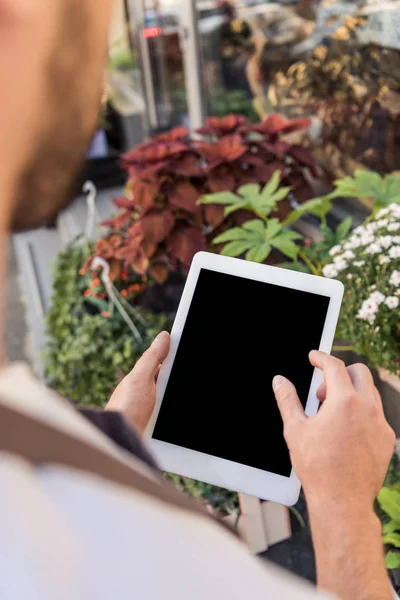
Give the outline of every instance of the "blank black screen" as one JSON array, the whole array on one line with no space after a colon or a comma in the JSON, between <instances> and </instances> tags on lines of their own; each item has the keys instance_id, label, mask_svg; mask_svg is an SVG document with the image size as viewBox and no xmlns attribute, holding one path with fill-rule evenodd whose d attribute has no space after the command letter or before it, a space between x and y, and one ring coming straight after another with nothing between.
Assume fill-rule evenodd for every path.
<instances>
[{"instance_id":1,"label":"blank black screen","mask_svg":"<svg viewBox=\"0 0 400 600\"><path fill-rule=\"evenodd\" d=\"M271 387L273 377L278 374L288 377L296 386L302 403L306 403L313 373L308 357L309 351L319 347L330 299L328 297L202 269L198 281L153 434L155 439L285 476L290 476L291 466L288 450L283 437L283 425Z\"/></svg>"}]
</instances>

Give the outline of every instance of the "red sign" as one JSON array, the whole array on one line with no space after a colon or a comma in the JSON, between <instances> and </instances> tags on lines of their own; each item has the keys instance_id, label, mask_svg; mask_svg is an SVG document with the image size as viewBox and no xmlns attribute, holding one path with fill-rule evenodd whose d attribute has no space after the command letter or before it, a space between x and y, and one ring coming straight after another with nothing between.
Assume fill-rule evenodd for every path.
<instances>
[{"instance_id":1,"label":"red sign","mask_svg":"<svg viewBox=\"0 0 400 600\"><path fill-rule=\"evenodd\" d=\"M162 29L159 27L148 27L143 30L143 34L146 39L153 38L157 37L162 35Z\"/></svg>"}]
</instances>

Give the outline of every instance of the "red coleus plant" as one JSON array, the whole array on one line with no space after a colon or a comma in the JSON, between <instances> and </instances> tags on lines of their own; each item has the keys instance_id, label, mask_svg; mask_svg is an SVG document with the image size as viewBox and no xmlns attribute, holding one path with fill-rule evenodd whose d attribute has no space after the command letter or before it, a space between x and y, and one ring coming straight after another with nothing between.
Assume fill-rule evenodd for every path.
<instances>
[{"instance_id":1,"label":"red coleus plant","mask_svg":"<svg viewBox=\"0 0 400 600\"><path fill-rule=\"evenodd\" d=\"M210 118L198 132L203 138L192 139L187 128L180 127L140 145L123 156L123 165L129 174L125 197L117 198L113 201L120 210L116 217L106 222L110 229L110 235L97 241L95 253L112 262L114 275L118 276L118 268L129 267L141 275L148 271L157 282L164 282L170 269L187 272L194 254L206 247L208 233L218 228L223 230L225 222L223 207L216 205L199 206L198 199L203 194L224 191L235 191L246 183L266 184L275 171L280 170L283 184L292 186L292 198L300 203L311 198L313 194L306 175L307 170L316 176L316 167L311 151L301 146L291 144L284 139L285 134L306 129L310 122L305 119L288 120L275 113L259 124L253 126L242 116L230 115L224 118ZM243 211L239 211L229 218L241 224L249 216ZM290 200L280 202L280 217L291 211Z\"/></svg>"}]
</instances>

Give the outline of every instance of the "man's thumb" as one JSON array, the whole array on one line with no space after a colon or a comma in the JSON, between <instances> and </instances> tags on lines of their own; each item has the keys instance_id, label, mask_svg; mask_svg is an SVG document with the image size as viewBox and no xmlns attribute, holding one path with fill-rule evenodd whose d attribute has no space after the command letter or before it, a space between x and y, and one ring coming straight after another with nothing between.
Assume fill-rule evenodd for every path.
<instances>
[{"instance_id":1,"label":"man's thumb","mask_svg":"<svg viewBox=\"0 0 400 600\"><path fill-rule=\"evenodd\" d=\"M139 360L134 368L135 374L144 378L153 378L157 373L160 365L166 358L168 354L170 346L170 335L164 331L159 334L148 349Z\"/></svg>"},{"instance_id":2,"label":"man's thumb","mask_svg":"<svg viewBox=\"0 0 400 600\"><path fill-rule=\"evenodd\" d=\"M295 386L287 379L281 376L276 376L273 380L273 388L283 422L286 424L293 418L299 419L304 418L304 410L297 394Z\"/></svg>"}]
</instances>

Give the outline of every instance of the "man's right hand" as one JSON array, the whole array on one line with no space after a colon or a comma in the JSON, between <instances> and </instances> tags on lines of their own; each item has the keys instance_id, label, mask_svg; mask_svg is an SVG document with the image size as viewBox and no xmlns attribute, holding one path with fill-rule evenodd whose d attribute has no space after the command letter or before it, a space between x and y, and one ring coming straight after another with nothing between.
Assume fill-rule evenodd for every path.
<instances>
[{"instance_id":1,"label":"man's right hand","mask_svg":"<svg viewBox=\"0 0 400 600\"><path fill-rule=\"evenodd\" d=\"M315 350L310 355L311 364L323 371L324 383L317 392L322 405L316 417L306 417L293 383L280 376L274 378L273 387L284 424L284 433L289 449L293 466L303 485L307 501L315 552L319 585L343 600L388 600L392 598L388 575L384 564L380 522L374 513L373 503L385 477L395 443L395 435L385 418L380 397L370 372L365 365L359 364L346 368L342 361Z\"/></svg>"},{"instance_id":2,"label":"man's right hand","mask_svg":"<svg viewBox=\"0 0 400 600\"><path fill-rule=\"evenodd\" d=\"M306 417L295 388L287 379L277 376L273 382L275 394L284 424L284 435L289 448L294 468L302 483L309 503L335 500L337 507L348 506L355 498L358 505L363 504L371 508L384 479L395 446L395 435L385 418L380 397L368 368L361 363L346 368L343 361L314 350L310 355L311 363L323 371L325 382L318 391L319 400L324 403L315 417Z\"/></svg>"}]
</instances>

